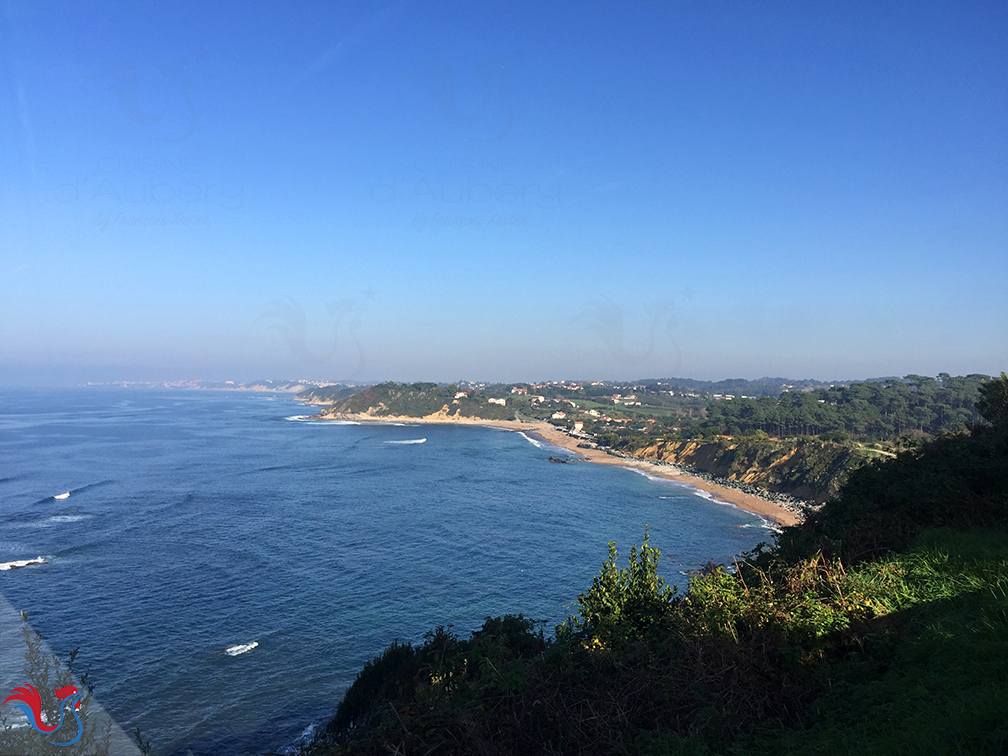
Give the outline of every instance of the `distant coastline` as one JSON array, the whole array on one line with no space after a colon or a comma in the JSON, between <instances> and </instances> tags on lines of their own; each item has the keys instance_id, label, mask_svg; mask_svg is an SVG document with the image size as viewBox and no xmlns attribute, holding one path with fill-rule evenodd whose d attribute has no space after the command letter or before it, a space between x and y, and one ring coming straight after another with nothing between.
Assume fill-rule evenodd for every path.
<instances>
[{"instance_id":1,"label":"distant coastline","mask_svg":"<svg viewBox=\"0 0 1008 756\"><path fill-rule=\"evenodd\" d=\"M599 449L578 447L582 440L547 423L510 420L488 420L476 418L462 418L444 413L420 417L393 415L375 415L367 413L325 414L323 410L312 418L321 421L336 421L449 425L465 425L489 427L535 435L550 445L564 449L588 462L637 469L658 477L687 484L712 495L719 500L729 503L747 511L772 520L782 526L794 525L801 521L800 515L776 502L709 480L692 475L676 467L647 460L617 456Z\"/></svg>"}]
</instances>

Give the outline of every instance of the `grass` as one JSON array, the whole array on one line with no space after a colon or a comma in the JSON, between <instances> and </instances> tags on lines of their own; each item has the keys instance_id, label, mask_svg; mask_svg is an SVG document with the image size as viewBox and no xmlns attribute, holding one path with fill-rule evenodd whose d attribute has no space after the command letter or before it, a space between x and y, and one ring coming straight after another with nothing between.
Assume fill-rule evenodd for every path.
<instances>
[{"instance_id":1,"label":"grass","mask_svg":"<svg viewBox=\"0 0 1008 756\"><path fill-rule=\"evenodd\" d=\"M829 679L829 690L809 707L806 726L763 733L753 744L753 753L780 754L1004 754L1008 748L1008 531L929 531L908 552L867 565L851 577L888 610L862 639L862 648L827 666L821 673Z\"/></svg>"}]
</instances>

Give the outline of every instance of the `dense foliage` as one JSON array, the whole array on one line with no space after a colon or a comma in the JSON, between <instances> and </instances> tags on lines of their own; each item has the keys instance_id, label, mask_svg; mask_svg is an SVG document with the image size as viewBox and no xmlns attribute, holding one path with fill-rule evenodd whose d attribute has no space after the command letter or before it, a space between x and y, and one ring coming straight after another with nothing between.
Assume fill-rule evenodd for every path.
<instances>
[{"instance_id":1,"label":"dense foliage","mask_svg":"<svg viewBox=\"0 0 1008 756\"><path fill-rule=\"evenodd\" d=\"M774 435L812 435L840 431L860 439L892 439L908 433L934 434L961 431L980 419L975 406L980 396L980 385L988 376L972 375L957 378L942 373L937 379L910 375L901 380L862 382L805 392L784 392L780 396L712 402L708 408L705 428L732 435L758 430Z\"/></svg>"},{"instance_id":2,"label":"dense foliage","mask_svg":"<svg viewBox=\"0 0 1008 756\"><path fill-rule=\"evenodd\" d=\"M471 417L493 420L514 420L516 406L528 407L528 402L517 402L513 398L504 406L489 402L491 396L481 391L460 392L456 385L441 386L431 382L408 384L390 382L373 386L335 402L323 412L328 415L351 415L368 413L375 416L393 416L424 417L440 413L446 416ZM491 395L496 398L504 391L496 391Z\"/></svg>"},{"instance_id":3,"label":"dense foliage","mask_svg":"<svg viewBox=\"0 0 1008 756\"><path fill-rule=\"evenodd\" d=\"M987 422L996 427L1003 428L1008 426L1008 375L1002 371L1000 378L983 383L980 387L979 391L981 395L976 407Z\"/></svg>"},{"instance_id":4,"label":"dense foliage","mask_svg":"<svg viewBox=\"0 0 1008 756\"><path fill-rule=\"evenodd\" d=\"M421 646L395 644L362 671L330 726L309 749L310 753L659 754L762 753L883 754L948 753L1001 754L1008 746L1008 509L1008 430L987 424L968 434L940 437L891 460L874 462L855 471L838 495L801 526L784 530L777 550L759 549L736 567L710 567L692 579L687 593L675 596L657 575L659 553L646 541L621 568L614 547L589 591L579 596L574 614L547 639L541 627L521 616L490 619L466 641L439 627ZM998 420L996 407L984 409L989 420Z\"/></svg>"}]
</instances>

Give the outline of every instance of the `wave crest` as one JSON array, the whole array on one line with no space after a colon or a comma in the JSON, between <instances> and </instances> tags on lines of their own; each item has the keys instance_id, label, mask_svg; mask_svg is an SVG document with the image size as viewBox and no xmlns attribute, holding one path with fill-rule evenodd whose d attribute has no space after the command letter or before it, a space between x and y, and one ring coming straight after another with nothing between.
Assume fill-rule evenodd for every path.
<instances>
[{"instance_id":1,"label":"wave crest","mask_svg":"<svg viewBox=\"0 0 1008 756\"><path fill-rule=\"evenodd\" d=\"M34 559L18 560L0 563L0 571L4 571L22 568L33 565L44 564L46 560L40 556Z\"/></svg>"},{"instance_id":2,"label":"wave crest","mask_svg":"<svg viewBox=\"0 0 1008 756\"><path fill-rule=\"evenodd\" d=\"M235 656L247 653L259 646L258 641L252 641L251 643L245 644L238 644L230 646L224 649L224 654L231 656Z\"/></svg>"}]
</instances>

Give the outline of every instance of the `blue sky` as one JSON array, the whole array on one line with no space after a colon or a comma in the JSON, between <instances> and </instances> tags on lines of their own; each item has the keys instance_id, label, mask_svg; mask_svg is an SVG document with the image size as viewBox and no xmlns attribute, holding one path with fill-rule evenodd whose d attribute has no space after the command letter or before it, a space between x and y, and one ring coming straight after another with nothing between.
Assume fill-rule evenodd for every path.
<instances>
[{"instance_id":1,"label":"blue sky","mask_svg":"<svg viewBox=\"0 0 1008 756\"><path fill-rule=\"evenodd\" d=\"M393 4L15 3L3 6L0 51L0 383L130 380L297 378L340 380L406 380L792 376L837 379L916 373L1001 372L1008 354L1008 44L1008 6L998 3L590 4Z\"/></svg>"}]
</instances>

